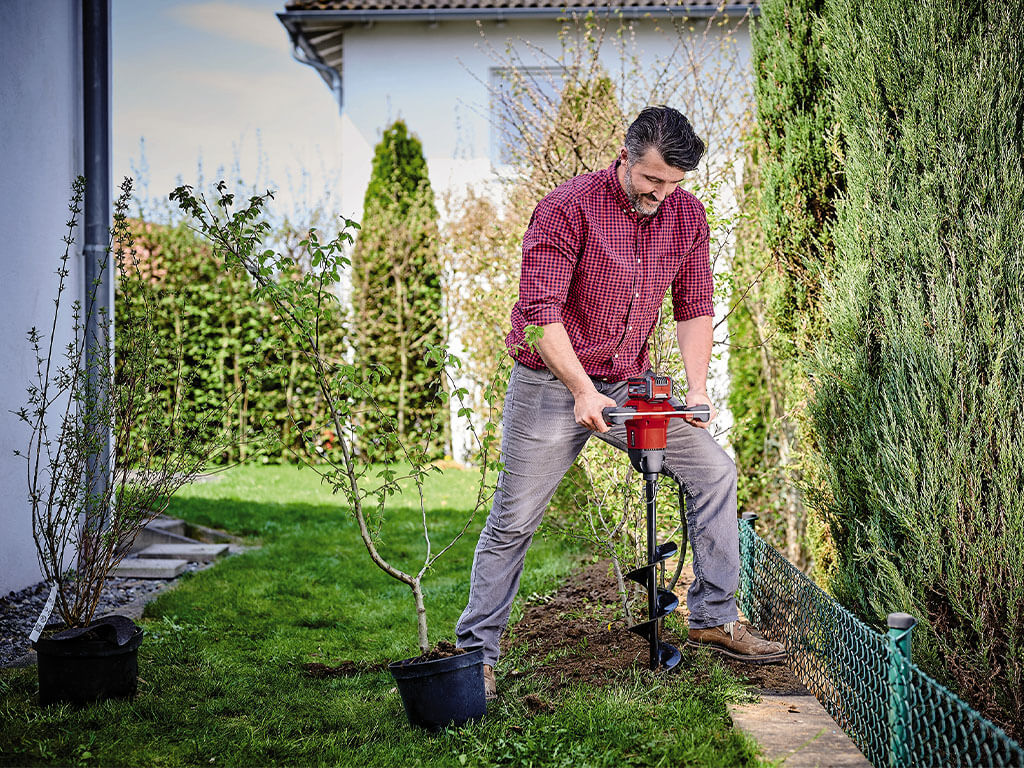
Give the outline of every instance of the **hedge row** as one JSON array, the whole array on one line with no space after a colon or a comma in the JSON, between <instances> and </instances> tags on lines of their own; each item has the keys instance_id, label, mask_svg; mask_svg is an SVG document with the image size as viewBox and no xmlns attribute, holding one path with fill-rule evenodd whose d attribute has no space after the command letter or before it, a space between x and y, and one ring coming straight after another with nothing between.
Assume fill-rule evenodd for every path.
<instances>
[{"instance_id":1,"label":"hedge row","mask_svg":"<svg viewBox=\"0 0 1024 768\"><path fill-rule=\"evenodd\" d=\"M842 139L829 95L829 75L824 59L824 31L820 21L824 0L766 0L753 40L758 129L746 161L757 181L745 194L745 213L757 221L743 230L736 264L740 326L746 316L755 322L730 352L730 368L734 385L730 405L741 427L733 441L742 484L751 506L765 519L764 532L798 565L809 569L814 548L800 486L809 482L799 456L811 439L803 410L809 384L802 361L822 334L822 289L833 269L832 229L836 200L843 190ZM762 383L758 391L743 383L750 377Z\"/></svg>"},{"instance_id":2,"label":"hedge row","mask_svg":"<svg viewBox=\"0 0 1024 768\"><path fill-rule=\"evenodd\" d=\"M807 429L798 462L813 471L802 490L832 549L823 569L828 586L845 604L878 627L890 611L908 611L922 621L915 638L915 660L1019 739L1024 733L1024 445L1024 226L1024 37L1019 32L1024 0L996 4L940 0L911 4L886 0L765 0L756 37L759 113L765 137L761 159L764 237L784 276L794 276L792 299L771 312L764 334L792 341L796 376L808 376ZM835 187L824 150L842 155L846 189L833 225L805 193ZM808 88L800 68L813 59L823 76ZM834 123L817 119L817 104L832 112Z\"/></svg>"},{"instance_id":3,"label":"hedge row","mask_svg":"<svg viewBox=\"0 0 1024 768\"><path fill-rule=\"evenodd\" d=\"M118 292L136 290L134 279L145 280L152 303L152 320L160 338L167 340L159 351L161 368L176 371L163 388L160 406L146 415L176 432L202 429L202 425L182 418L181 399L194 397L200 407L191 412L198 416L204 404L215 404L231 398L234 402L226 427L239 438L236 445L219 457L225 463L254 459L286 460L303 447L288 411L302 416L301 428L317 428L323 414L322 404L308 366L271 307L252 298L250 284L219 262L185 225L165 226L135 221L131 225L139 268L136 278L120 280ZM339 355L343 350L344 335L340 321L328 322L323 332L336 339ZM326 450L331 447L332 434L325 429L320 436Z\"/></svg>"},{"instance_id":4,"label":"hedge row","mask_svg":"<svg viewBox=\"0 0 1024 768\"><path fill-rule=\"evenodd\" d=\"M840 261L835 290L828 300L829 340L817 364L812 413L819 442L818 460L827 491L820 508L837 549L832 587L842 600L878 622L890 610L905 610L923 619L919 659L1017 737L1024 736L1024 461L1024 226L1024 38L1021 34L1022 0L994 4L937 0L908 7L883 0L833 3L828 6L837 113L847 139L848 196L842 206L835 236Z\"/></svg>"}]
</instances>

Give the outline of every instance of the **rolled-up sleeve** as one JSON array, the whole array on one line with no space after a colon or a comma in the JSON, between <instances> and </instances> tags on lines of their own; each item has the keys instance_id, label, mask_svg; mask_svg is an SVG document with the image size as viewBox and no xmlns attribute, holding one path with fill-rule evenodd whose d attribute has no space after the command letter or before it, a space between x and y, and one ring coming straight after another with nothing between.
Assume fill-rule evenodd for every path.
<instances>
[{"instance_id":1,"label":"rolled-up sleeve","mask_svg":"<svg viewBox=\"0 0 1024 768\"><path fill-rule=\"evenodd\" d=\"M545 199L535 209L523 240L523 255L518 306L526 322L533 325L544 325L562 321L562 308L565 303L580 247L579 226L570 213L558 202Z\"/></svg>"},{"instance_id":2,"label":"rolled-up sleeve","mask_svg":"<svg viewBox=\"0 0 1024 768\"><path fill-rule=\"evenodd\" d=\"M676 321L683 321L702 316L714 316L713 289L713 281L709 253L709 229L703 207L698 205L699 211L695 211L693 215L697 234L672 283L673 316Z\"/></svg>"}]
</instances>

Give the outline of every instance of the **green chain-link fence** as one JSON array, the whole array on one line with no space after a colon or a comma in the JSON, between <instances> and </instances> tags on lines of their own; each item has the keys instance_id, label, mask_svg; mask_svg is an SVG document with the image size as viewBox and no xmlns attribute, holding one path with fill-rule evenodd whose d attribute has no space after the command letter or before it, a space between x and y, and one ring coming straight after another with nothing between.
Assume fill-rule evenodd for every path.
<instances>
[{"instance_id":1,"label":"green chain-link fence","mask_svg":"<svg viewBox=\"0 0 1024 768\"><path fill-rule=\"evenodd\" d=\"M912 664L910 653L910 635L914 620L906 614L890 615L888 637L872 630L836 602L755 533L750 515L739 523L742 568L739 604L745 614L768 638L784 642L790 654L790 667L876 768L914 766L1024 766L1024 751L1014 740Z\"/></svg>"}]
</instances>

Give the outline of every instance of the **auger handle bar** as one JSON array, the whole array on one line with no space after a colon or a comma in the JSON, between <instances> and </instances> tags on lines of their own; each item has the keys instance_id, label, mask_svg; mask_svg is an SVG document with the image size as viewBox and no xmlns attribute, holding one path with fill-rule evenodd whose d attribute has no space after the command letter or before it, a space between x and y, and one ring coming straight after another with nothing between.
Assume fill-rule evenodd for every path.
<instances>
[{"instance_id":1,"label":"auger handle bar","mask_svg":"<svg viewBox=\"0 0 1024 768\"><path fill-rule=\"evenodd\" d=\"M606 424L623 424L627 421L634 418L651 418L655 417L670 418L685 418L706 423L710 421L710 406L706 404L700 404L679 409L662 411L656 410L639 410L633 407L621 406L603 408L602 414Z\"/></svg>"}]
</instances>

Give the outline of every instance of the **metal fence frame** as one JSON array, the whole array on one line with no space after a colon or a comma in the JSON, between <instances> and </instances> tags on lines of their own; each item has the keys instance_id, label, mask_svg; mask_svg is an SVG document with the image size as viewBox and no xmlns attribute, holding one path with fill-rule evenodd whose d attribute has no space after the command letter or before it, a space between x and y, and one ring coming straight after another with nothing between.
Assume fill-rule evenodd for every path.
<instances>
[{"instance_id":1,"label":"metal fence frame","mask_svg":"<svg viewBox=\"0 0 1024 768\"><path fill-rule=\"evenodd\" d=\"M890 614L888 636L874 631L833 599L754 532L755 515L747 513L739 523L741 562L741 582L737 600L748 619L769 638L786 644L791 669L876 768L972 766L1024 766L1024 750L1004 732L918 668L911 660L911 634L915 620L907 614Z\"/></svg>"}]
</instances>

